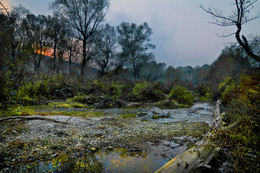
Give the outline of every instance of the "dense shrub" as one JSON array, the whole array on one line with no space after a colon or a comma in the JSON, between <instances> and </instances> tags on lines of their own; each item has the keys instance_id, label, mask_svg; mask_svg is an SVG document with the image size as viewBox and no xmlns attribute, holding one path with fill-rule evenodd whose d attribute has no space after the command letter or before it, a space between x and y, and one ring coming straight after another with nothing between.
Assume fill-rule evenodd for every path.
<instances>
[{"instance_id":1,"label":"dense shrub","mask_svg":"<svg viewBox=\"0 0 260 173\"><path fill-rule=\"evenodd\" d=\"M133 87L131 94L130 92L129 94L129 98L136 101L147 101L149 100L158 101L162 100L166 98L165 94L160 90L158 89L156 84L147 83L146 81L138 83Z\"/></svg>"},{"instance_id":2,"label":"dense shrub","mask_svg":"<svg viewBox=\"0 0 260 173\"><path fill-rule=\"evenodd\" d=\"M172 88L170 93L169 95L169 99L171 99L176 100L179 104L191 106L194 104L194 97L191 92L190 92L185 88L181 86L176 86Z\"/></svg>"},{"instance_id":3,"label":"dense shrub","mask_svg":"<svg viewBox=\"0 0 260 173\"><path fill-rule=\"evenodd\" d=\"M18 93L18 99L23 101L24 102L31 102L36 99L36 100L43 99L50 99L50 89L47 81L38 81L35 83L31 83L24 85L20 87L19 86Z\"/></svg>"},{"instance_id":4,"label":"dense shrub","mask_svg":"<svg viewBox=\"0 0 260 173\"><path fill-rule=\"evenodd\" d=\"M259 130L260 124L259 120L260 110L259 111L260 103L260 78L258 77L243 76L236 82L230 79L220 85L225 88L222 94L223 101L226 106L226 112L224 120L227 125L232 123L236 123L239 125L234 128L230 130L226 133L222 135L228 145L230 156L234 162L236 171L241 172L259 172L259 163L256 159L260 157L260 152L258 146L259 142Z\"/></svg>"},{"instance_id":5,"label":"dense shrub","mask_svg":"<svg viewBox=\"0 0 260 173\"><path fill-rule=\"evenodd\" d=\"M18 87L16 98L15 98L17 102L30 103L28 104L35 103L39 100L63 99L73 97L73 96L78 94L80 84L75 80L73 80L66 76L62 75L57 75L53 76L43 76L31 78L30 81L24 82L24 84Z\"/></svg>"},{"instance_id":6,"label":"dense shrub","mask_svg":"<svg viewBox=\"0 0 260 173\"><path fill-rule=\"evenodd\" d=\"M199 95L199 100L202 101L208 101L212 99L213 97L213 92L211 91L211 87L209 83L204 83L200 85L196 88L196 91Z\"/></svg>"}]
</instances>

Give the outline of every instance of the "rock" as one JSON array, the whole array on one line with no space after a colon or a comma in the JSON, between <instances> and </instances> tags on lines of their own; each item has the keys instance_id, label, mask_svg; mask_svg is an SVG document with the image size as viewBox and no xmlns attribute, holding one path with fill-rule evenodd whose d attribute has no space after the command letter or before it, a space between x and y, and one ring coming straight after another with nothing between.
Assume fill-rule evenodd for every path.
<instances>
[{"instance_id":1,"label":"rock","mask_svg":"<svg viewBox=\"0 0 260 173\"><path fill-rule=\"evenodd\" d=\"M108 146L108 149L112 150L114 148L112 146Z\"/></svg>"},{"instance_id":2,"label":"rock","mask_svg":"<svg viewBox=\"0 0 260 173\"><path fill-rule=\"evenodd\" d=\"M147 116L143 116L145 117L142 117L141 121L147 121L151 119L151 117Z\"/></svg>"},{"instance_id":3,"label":"rock","mask_svg":"<svg viewBox=\"0 0 260 173\"><path fill-rule=\"evenodd\" d=\"M135 102L131 102L127 104L126 107L140 107L142 104L143 103Z\"/></svg>"},{"instance_id":4,"label":"rock","mask_svg":"<svg viewBox=\"0 0 260 173\"><path fill-rule=\"evenodd\" d=\"M170 142L170 146L171 148L175 148L180 146L180 144L174 142Z\"/></svg>"},{"instance_id":5,"label":"rock","mask_svg":"<svg viewBox=\"0 0 260 173\"><path fill-rule=\"evenodd\" d=\"M170 146L170 143L172 142L168 141L163 141L163 145L168 146Z\"/></svg>"},{"instance_id":6,"label":"rock","mask_svg":"<svg viewBox=\"0 0 260 173\"><path fill-rule=\"evenodd\" d=\"M128 102L126 101L121 99L117 99L116 102L118 106L119 107L123 107L127 106Z\"/></svg>"},{"instance_id":7,"label":"rock","mask_svg":"<svg viewBox=\"0 0 260 173\"><path fill-rule=\"evenodd\" d=\"M93 152L97 150L97 149L93 147L89 149L91 150L89 151L93 151Z\"/></svg>"},{"instance_id":8,"label":"rock","mask_svg":"<svg viewBox=\"0 0 260 173\"><path fill-rule=\"evenodd\" d=\"M168 112L159 108L160 107L154 107L152 108L151 109L152 113L152 117L153 119L168 118L170 117L170 112Z\"/></svg>"},{"instance_id":9,"label":"rock","mask_svg":"<svg viewBox=\"0 0 260 173\"><path fill-rule=\"evenodd\" d=\"M138 115L136 116L141 117L146 116L148 114L145 112L141 112L136 114Z\"/></svg>"},{"instance_id":10,"label":"rock","mask_svg":"<svg viewBox=\"0 0 260 173\"><path fill-rule=\"evenodd\" d=\"M162 109L174 109L179 108L179 106L177 102L176 101L167 99L167 100L160 101L156 103L156 106Z\"/></svg>"}]
</instances>

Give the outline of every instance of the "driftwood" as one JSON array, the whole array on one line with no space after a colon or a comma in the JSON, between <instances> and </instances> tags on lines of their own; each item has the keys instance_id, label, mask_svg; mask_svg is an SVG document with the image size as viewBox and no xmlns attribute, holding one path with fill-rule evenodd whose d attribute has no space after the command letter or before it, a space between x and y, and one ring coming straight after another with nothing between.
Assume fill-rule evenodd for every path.
<instances>
[{"instance_id":1,"label":"driftwood","mask_svg":"<svg viewBox=\"0 0 260 173\"><path fill-rule=\"evenodd\" d=\"M201 169L204 168L210 169L211 168L208 164L219 150L220 150L220 148L223 143L221 140L216 142L215 143L211 142L210 138L213 134L209 132L203 140L196 143L195 146L189 149L185 152L177 156L167 163L162 167L154 173L179 173L196 172L200 172ZM221 100L218 100L216 104L216 108L214 114L215 117L213 123L213 127L219 129L220 127L221 121L221 117L220 108Z\"/></svg>"},{"instance_id":2,"label":"driftwood","mask_svg":"<svg viewBox=\"0 0 260 173\"><path fill-rule=\"evenodd\" d=\"M67 124L69 120L71 120L73 117L86 115L91 114L95 108L95 106L92 110L86 113L81 114L77 114L73 116L72 116L66 120L66 122L59 121L54 119L49 118L40 116L16 116L8 117L0 118L0 122L4 121L13 120L40 120L51 121L57 123Z\"/></svg>"},{"instance_id":3,"label":"driftwood","mask_svg":"<svg viewBox=\"0 0 260 173\"><path fill-rule=\"evenodd\" d=\"M35 116L12 116L14 117L10 117L0 118L0 122L12 120L42 120L49 121L57 123L67 124L68 120L70 120L70 118L65 122L60 121L53 119L45 117Z\"/></svg>"}]
</instances>

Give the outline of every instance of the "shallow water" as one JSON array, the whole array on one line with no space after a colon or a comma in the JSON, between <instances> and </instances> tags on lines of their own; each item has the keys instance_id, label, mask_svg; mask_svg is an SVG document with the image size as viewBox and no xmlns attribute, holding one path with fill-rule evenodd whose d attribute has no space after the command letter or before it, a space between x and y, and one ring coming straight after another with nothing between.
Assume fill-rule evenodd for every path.
<instances>
[{"instance_id":1,"label":"shallow water","mask_svg":"<svg viewBox=\"0 0 260 173\"><path fill-rule=\"evenodd\" d=\"M149 151L129 151L124 148L117 148L112 150L108 150L104 151L100 150L96 152L88 152L78 155L59 155L51 159L44 161L37 161L33 163L22 164L14 166L7 169L1 171L5 172L45 172L90 172L113 173L125 173L123 172L132 173L147 173L154 172L170 160L170 159L183 152L187 149L187 145L175 145L179 147L168 147L161 143L150 147ZM168 143L165 140L164 143Z\"/></svg>"},{"instance_id":2,"label":"shallow water","mask_svg":"<svg viewBox=\"0 0 260 173\"><path fill-rule=\"evenodd\" d=\"M164 114L168 114L171 116L168 118L158 119L157 121L162 123L175 122L183 121L192 122L205 122L211 125L214 119L213 113L214 109L214 105L210 103L195 103L194 106L190 107L191 108L172 109L164 109Z\"/></svg>"}]
</instances>

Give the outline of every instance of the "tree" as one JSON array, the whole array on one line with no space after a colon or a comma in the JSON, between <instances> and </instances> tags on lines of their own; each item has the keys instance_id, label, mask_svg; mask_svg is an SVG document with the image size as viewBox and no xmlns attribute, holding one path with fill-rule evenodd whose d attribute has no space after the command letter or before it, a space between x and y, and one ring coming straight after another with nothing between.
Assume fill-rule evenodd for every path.
<instances>
[{"instance_id":1,"label":"tree","mask_svg":"<svg viewBox=\"0 0 260 173\"><path fill-rule=\"evenodd\" d=\"M251 21L260 17L259 15L258 15L251 17L250 15L250 11L254 8L254 4L259 0L233 0L235 1L234 5L235 7L231 14L228 16L223 15L222 11L221 11L214 9L209 8L207 9L202 6L200 6L205 12L210 14L211 15L212 15L215 20L215 22L210 22L212 23L221 26L236 26L237 30L236 32L228 35L224 35L224 37L227 36L234 35L235 33L235 36L240 46L246 51L249 56L259 62L260 60L260 56L253 52L248 42L247 38L243 35L241 37L242 26L247 23Z\"/></svg>"},{"instance_id":2,"label":"tree","mask_svg":"<svg viewBox=\"0 0 260 173\"><path fill-rule=\"evenodd\" d=\"M108 66L111 60L115 55L115 53L117 46L117 35L116 31L114 27L109 25L110 24L106 24L106 25L102 27L99 33L95 39L95 44L97 48L97 52L98 52L97 56L95 59L95 61L100 68L100 77L101 77L105 74L105 70Z\"/></svg>"},{"instance_id":3,"label":"tree","mask_svg":"<svg viewBox=\"0 0 260 173\"><path fill-rule=\"evenodd\" d=\"M98 27L103 20L107 11L109 4L108 0L55 0L52 5L54 9L54 10L59 11L64 15L64 17L68 19L70 26L73 30L73 36L82 42L82 55L81 72L81 76L84 77L84 72L86 64L90 57L88 54L88 49L91 44L96 33L97 33Z\"/></svg>"},{"instance_id":4,"label":"tree","mask_svg":"<svg viewBox=\"0 0 260 173\"><path fill-rule=\"evenodd\" d=\"M0 84L1 82L0 91L0 100L3 100L9 97L9 94L15 90L20 83L25 77L26 68L24 68L26 63L27 58L26 54L22 50L23 42L22 44L23 39L23 35L21 32L21 28L19 25L21 21L24 16L24 14L28 13L28 10L21 6L13 8L13 10L9 13L2 3L1 4L6 14L2 13L0 8Z\"/></svg>"},{"instance_id":5,"label":"tree","mask_svg":"<svg viewBox=\"0 0 260 173\"><path fill-rule=\"evenodd\" d=\"M165 67L166 69L166 64L164 63L157 63L154 59L153 61L149 61L146 63L144 65L141 70L141 78L142 76L145 80L150 81L148 80L157 81L159 79L164 77Z\"/></svg>"},{"instance_id":6,"label":"tree","mask_svg":"<svg viewBox=\"0 0 260 173\"><path fill-rule=\"evenodd\" d=\"M56 61L57 55L59 55L62 53L57 53L63 50L61 49L64 47L64 43L65 39L68 34L68 30L66 24L67 23L66 19L64 19L62 15L58 13L54 13L54 16L49 19L48 21L49 29L49 33L48 33L51 39L51 41L53 49L53 53L54 63L53 68L56 72L57 68L56 67Z\"/></svg>"},{"instance_id":7,"label":"tree","mask_svg":"<svg viewBox=\"0 0 260 173\"><path fill-rule=\"evenodd\" d=\"M43 15L36 16L32 14L28 14L24 20L23 19L22 25L25 35L26 33L27 47L27 51L28 49L31 53L33 57L34 62L35 72L38 73L40 69L40 64L44 56L45 51L47 50L50 45L50 41L48 31L49 29L47 24L48 22L48 18L50 18L50 16L47 17Z\"/></svg>"},{"instance_id":8,"label":"tree","mask_svg":"<svg viewBox=\"0 0 260 173\"><path fill-rule=\"evenodd\" d=\"M149 27L147 23L143 23L142 25L137 26L136 24L132 23L130 24L126 22L122 22L117 28L119 34L118 39L119 43L122 48L123 54L121 55L127 56L129 61L130 61L133 68L134 79L135 78L136 80L139 74L140 66L140 65L145 62L145 60L152 54L147 54L146 52L148 48L154 49L155 47L156 46L148 42L150 42L150 37L152 33L152 29Z\"/></svg>"}]
</instances>

